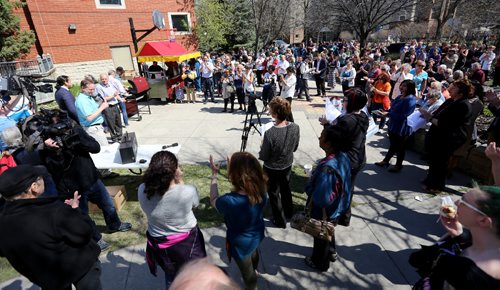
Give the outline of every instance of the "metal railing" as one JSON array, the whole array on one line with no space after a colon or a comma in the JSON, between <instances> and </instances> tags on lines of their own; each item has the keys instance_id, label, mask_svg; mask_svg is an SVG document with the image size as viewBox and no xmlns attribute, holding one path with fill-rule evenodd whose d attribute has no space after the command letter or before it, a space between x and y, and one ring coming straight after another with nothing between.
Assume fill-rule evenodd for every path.
<instances>
[{"instance_id":1,"label":"metal railing","mask_svg":"<svg viewBox=\"0 0 500 290\"><path fill-rule=\"evenodd\" d=\"M45 54L41 56L37 56L36 60L28 60L5 62L0 62L0 75L4 77L14 76L13 75L29 77L45 77L51 74L55 70L52 58L49 54Z\"/></svg>"}]
</instances>

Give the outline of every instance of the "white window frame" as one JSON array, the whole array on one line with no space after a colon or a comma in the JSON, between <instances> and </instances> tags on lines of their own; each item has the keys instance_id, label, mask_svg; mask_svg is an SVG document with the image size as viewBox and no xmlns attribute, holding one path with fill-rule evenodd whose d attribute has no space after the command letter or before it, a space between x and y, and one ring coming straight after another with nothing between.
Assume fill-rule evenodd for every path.
<instances>
[{"instance_id":1,"label":"white window frame","mask_svg":"<svg viewBox=\"0 0 500 290\"><path fill-rule=\"evenodd\" d=\"M170 30L171 30L173 35L187 35L192 34L192 25L190 15L190 13L186 12L168 12L168 18ZM172 16L174 15L186 15L187 17L188 24L189 28L189 31L173 31L174 27L173 26Z\"/></svg>"},{"instance_id":2,"label":"white window frame","mask_svg":"<svg viewBox=\"0 0 500 290\"><path fill-rule=\"evenodd\" d=\"M96 8L99 9L126 9L126 7L125 0L121 0L122 5L106 4L102 4L101 5L100 0L95 0Z\"/></svg>"}]
</instances>

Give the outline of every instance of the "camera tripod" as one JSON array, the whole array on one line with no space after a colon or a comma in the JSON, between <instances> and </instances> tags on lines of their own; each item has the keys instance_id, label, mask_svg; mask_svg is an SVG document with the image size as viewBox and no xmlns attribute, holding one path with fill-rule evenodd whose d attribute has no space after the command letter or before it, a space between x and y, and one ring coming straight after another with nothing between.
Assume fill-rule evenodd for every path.
<instances>
[{"instance_id":1,"label":"camera tripod","mask_svg":"<svg viewBox=\"0 0 500 290\"><path fill-rule=\"evenodd\" d=\"M240 146L240 151L243 152L245 151L249 134L252 128L260 134L258 135L262 135L260 131L257 127L256 125L257 123L261 128L262 126L260 115L257 109L256 103L255 100L250 100L246 114L245 119L242 135L241 140L242 138L241 148ZM257 122L256 124L254 119L255 117Z\"/></svg>"}]
</instances>

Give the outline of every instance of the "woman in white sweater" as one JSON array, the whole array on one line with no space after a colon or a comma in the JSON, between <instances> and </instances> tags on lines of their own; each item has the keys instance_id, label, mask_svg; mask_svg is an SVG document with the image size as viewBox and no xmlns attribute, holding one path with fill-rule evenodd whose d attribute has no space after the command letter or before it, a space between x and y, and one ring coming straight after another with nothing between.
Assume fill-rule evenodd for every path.
<instances>
[{"instance_id":1,"label":"woman in white sweater","mask_svg":"<svg viewBox=\"0 0 500 290\"><path fill-rule=\"evenodd\" d=\"M182 173L178 165L177 159L173 153L166 151L160 151L153 155L149 167L145 173L143 179L144 183L139 186L138 197L141 207L147 217L148 222L146 256L146 260L152 274L156 276L157 265L164 269L167 286L172 282L180 267L188 261L206 256L203 234L197 225L197 220L192 210L199 205L199 195L195 186L183 184Z\"/></svg>"},{"instance_id":2,"label":"woman in white sweater","mask_svg":"<svg viewBox=\"0 0 500 290\"><path fill-rule=\"evenodd\" d=\"M282 89L281 94L280 96L285 99L290 103L290 107L291 109L292 99L295 93L295 88L297 80L293 67L288 67L286 70L286 75L278 80L280 81L280 85ZM293 115L290 109L289 119L288 117L287 121L294 122Z\"/></svg>"}]
</instances>

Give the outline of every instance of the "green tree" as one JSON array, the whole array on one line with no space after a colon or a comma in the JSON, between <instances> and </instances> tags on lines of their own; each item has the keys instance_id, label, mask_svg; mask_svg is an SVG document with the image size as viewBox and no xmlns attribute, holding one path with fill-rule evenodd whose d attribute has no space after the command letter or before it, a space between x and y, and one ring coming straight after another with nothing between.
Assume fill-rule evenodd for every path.
<instances>
[{"instance_id":1,"label":"green tree","mask_svg":"<svg viewBox=\"0 0 500 290\"><path fill-rule=\"evenodd\" d=\"M14 60L29 53L30 49L35 42L35 34L31 31L21 31L20 26L20 18L13 13L13 9L21 7L25 4L18 1L0 0L0 60L9 61Z\"/></svg>"},{"instance_id":2,"label":"green tree","mask_svg":"<svg viewBox=\"0 0 500 290\"><path fill-rule=\"evenodd\" d=\"M226 36L232 48L241 47L252 48L255 42L254 15L252 9L252 2L249 0L225 0L224 3L229 7L231 11L229 19L230 28Z\"/></svg>"},{"instance_id":3,"label":"green tree","mask_svg":"<svg viewBox=\"0 0 500 290\"><path fill-rule=\"evenodd\" d=\"M200 49L204 51L209 51L227 48L229 44L226 35L230 33L231 23L231 19L230 15L233 11L232 7L218 0L201 0L196 7L197 22L195 30L197 37L198 37Z\"/></svg>"}]
</instances>

